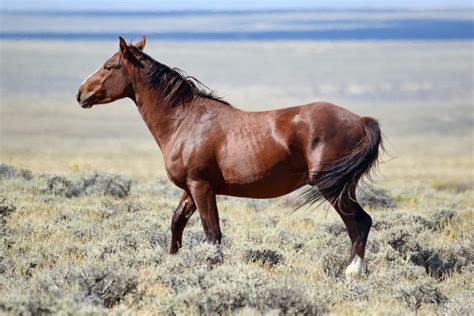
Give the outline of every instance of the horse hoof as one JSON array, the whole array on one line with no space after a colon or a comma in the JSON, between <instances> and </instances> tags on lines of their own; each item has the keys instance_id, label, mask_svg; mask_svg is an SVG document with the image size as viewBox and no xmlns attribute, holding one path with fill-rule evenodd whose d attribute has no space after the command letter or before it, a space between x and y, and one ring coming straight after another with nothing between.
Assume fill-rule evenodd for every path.
<instances>
[{"instance_id":1,"label":"horse hoof","mask_svg":"<svg viewBox=\"0 0 474 316\"><path fill-rule=\"evenodd\" d=\"M171 255L174 255L178 253L179 249L178 247L171 247L169 251L170 256Z\"/></svg>"},{"instance_id":2,"label":"horse hoof","mask_svg":"<svg viewBox=\"0 0 474 316\"><path fill-rule=\"evenodd\" d=\"M354 279L358 277L362 274L363 270L364 262L363 264L363 259L356 255L350 264L346 269L345 273L346 279Z\"/></svg>"}]
</instances>

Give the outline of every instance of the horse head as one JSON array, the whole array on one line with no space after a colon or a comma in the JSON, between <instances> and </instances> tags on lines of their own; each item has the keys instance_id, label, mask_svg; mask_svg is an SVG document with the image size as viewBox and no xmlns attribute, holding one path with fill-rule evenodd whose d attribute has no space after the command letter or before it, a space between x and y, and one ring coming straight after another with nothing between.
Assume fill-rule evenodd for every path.
<instances>
[{"instance_id":1,"label":"horse head","mask_svg":"<svg viewBox=\"0 0 474 316\"><path fill-rule=\"evenodd\" d=\"M135 45L127 45L124 39L120 37L120 50L112 56L101 66L84 80L79 89L77 95L77 100L82 108L90 108L94 105L108 103L127 97L131 97L133 92L131 76L129 76L129 71L130 67L126 67L131 63L135 64L138 62L132 51L135 48L141 51L145 48L146 38L143 36Z\"/></svg>"}]
</instances>

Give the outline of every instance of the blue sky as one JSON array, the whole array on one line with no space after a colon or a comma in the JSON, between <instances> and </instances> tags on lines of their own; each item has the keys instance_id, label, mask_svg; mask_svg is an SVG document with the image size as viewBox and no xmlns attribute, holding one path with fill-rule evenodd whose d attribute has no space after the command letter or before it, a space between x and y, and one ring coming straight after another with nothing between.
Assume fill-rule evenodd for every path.
<instances>
[{"instance_id":1,"label":"blue sky","mask_svg":"<svg viewBox=\"0 0 474 316\"><path fill-rule=\"evenodd\" d=\"M214 9L218 10L227 9L280 9L303 8L336 8L340 9L349 8L365 8L384 9L397 8L418 9L469 8L473 7L471 0L358 0L318 0L320 1L302 0L285 1L279 0L241 0L235 1L201 0L197 1L185 0L162 0L158 1L150 0L137 0L133 1L115 0L104 0L100 1L94 0L46 0L42 1L34 0L2 0L0 5L3 10L36 10L40 9L49 10L55 9L59 10L96 9L133 10L149 9L160 10L199 9Z\"/></svg>"}]
</instances>

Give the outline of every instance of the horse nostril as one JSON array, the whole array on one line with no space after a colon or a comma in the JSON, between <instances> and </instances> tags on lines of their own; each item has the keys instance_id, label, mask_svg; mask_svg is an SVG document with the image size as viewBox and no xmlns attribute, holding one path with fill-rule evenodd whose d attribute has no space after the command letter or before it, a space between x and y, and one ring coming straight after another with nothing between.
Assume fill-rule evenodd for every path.
<instances>
[{"instance_id":1,"label":"horse nostril","mask_svg":"<svg viewBox=\"0 0 474 316\"><path fill-rule=\"evenodd\" d=\"M76 96L77 101L80 102L80 98L81 94L79 90Z\"/></svg>"}]
</instances>

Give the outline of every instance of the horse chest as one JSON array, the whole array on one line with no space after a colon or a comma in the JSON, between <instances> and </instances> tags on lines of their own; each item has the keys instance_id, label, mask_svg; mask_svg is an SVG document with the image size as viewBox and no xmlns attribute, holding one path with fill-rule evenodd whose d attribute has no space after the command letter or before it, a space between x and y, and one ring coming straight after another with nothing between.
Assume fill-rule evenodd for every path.
<instances>
[{"instance_id":1,"label":"horse chest","mask_svg":"<svg viewBox=\"0 0 474 316\"><path fill-rule=\"evenodd\" d=\"M186 177L180 172L175 171L177 170L169 169L167 167L167 175L171 182L178 187L184 190L187 188L186 181Z\"/></svg>"},{"instance_id":2,"label":"horse chest","mask_svg":"<svg viewBox=\"0 0 474 316\"><path fill-rule=\"evenodd\" d=\"M183 163L181 156L176 149L172 150L167 150L163 150L163 158L168 178L177 186L184 189L186 182L186 169Z\"/></svg>"}]
</instances>

